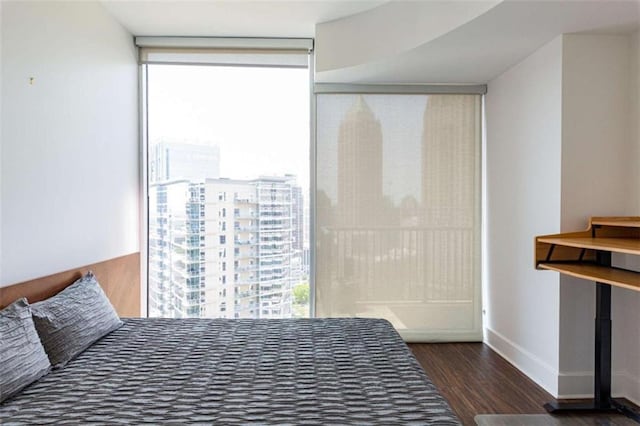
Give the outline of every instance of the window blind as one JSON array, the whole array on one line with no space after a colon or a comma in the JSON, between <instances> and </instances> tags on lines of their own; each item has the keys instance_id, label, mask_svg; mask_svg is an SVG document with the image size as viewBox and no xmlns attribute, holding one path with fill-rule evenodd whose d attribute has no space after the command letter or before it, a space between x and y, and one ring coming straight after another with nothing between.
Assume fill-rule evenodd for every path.
<instances>
[{"instance_id":1,"label":"window blind","mask_svg":"<svg viewBox=\"0 0 640 426\"><path fill-rule=\"evenodd\" d=\"M480 287L481 183L481 94L391 94L319 93L316 107L317 144L316 167L316 315L381 317L389 320L407 341L465 341L482 339Z\"/></svg>"},{"instance_id":2,"label":"window blind","mask_svg":"<svg viewBox=\"0 0 640 426\"><path fill-rule=\"evenodd\" d=\"M238 38L144 37L136 37L136 44L139 48L139 63L144 64L171 64L241 66L308 68L309 64L309 53L314 47L311 39L278 39Z\"/></svg>"}]
</instances>

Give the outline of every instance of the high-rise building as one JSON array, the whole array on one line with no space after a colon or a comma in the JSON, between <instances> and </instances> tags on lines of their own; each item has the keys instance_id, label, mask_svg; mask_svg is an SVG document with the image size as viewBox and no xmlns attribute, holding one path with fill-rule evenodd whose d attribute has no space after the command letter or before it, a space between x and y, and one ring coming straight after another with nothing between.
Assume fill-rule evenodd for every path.
<instances>
[{"instance_id":1,"label":"high-rise building","mask_svg":"<svg viewBox=\"0 0 640 426\"><path fill-rule=\"evenodd\" d=\"M209 179L199 182L181 180L150 184L150 211L158 213L150 214L149 264L149 307L151 316L181 317L278 318L291 316L291 288L301 277L302 252L295 249L296 242L295 235L302 233L302 221L295 220L297 195L301 193L293 176L280 177L262 177L252 180Z\"/></svg>"},{"instance_id":2,"label":"high-rise building","mask_svg":"<svg viewBox=\"0 0 640 426\"><path fill-rule=\"evenodd\" d=\"M379 266L387 259L392 258L381 244L390 241L380 228L389 211L383 195L383 135L380 121L373 112L363 96L357 96L354 103L345 114L339 126L337 144L337 202L334 210L327 198L318 194L317 211L330 217L330 223L318 229L316 234L318 259L316 273L317 282L326 284L318 286L318 300L330 300L335 304L331 308L338 312L356 314L359 302L369 300L383 300L378 289L388 288L389 281ZM316 312L320 315L330 314L330 310L320 310ZM366 256L377 247L376 256Z\"/></svg>"},{"instance_id":3,"label":"high-rise building","mask_svg":"<svg viewBox=\"0 0 640 426\"><path fill-rule=\"evenodd\" d=\"M339 225L352 227L369 226L376 222L376 213L380 211L383 206L382 134L381 125L361 95L356 102L346 114L339 127L338 144L338 168L337 173L338 211Z\"/></svg>"},{"instance_id":4,"label":"high-rise building","mask_svg":"<svg viewBox=\"0 0 640 426\"><path fill-rule=\"evenodd\" d=\"M149 202L148 261L148 279L149 283L148 302L150 316L169 316L170 300L170 279L171 263L170 259L171 251L169 247L169 218L167 200L167 185L161 185L151 184L149 191Z\"/></svg>"},{"instance_id":5,"label":"high-rise building","mask_svg":"<svg viewBox=\"0 0 640 426\"><path fill-rule=\"evenodd\" d=\"M309 277L311 274L310 268L311 264L310 245L310 210L308 205L303 208L303 226L302 224L303 232L303 241L302 264L302 269L303 275Z\"/></svg>"},{"instance_id":6,"label":"high-rise building","mask_svg":"<svg viewBox=\"0 0 640 426\"><path fill-rule=\"evenodd\" d=\"M158 143L149 145L149 182L158 182L181 179L188 180L200 180L220 177L220 154L219 147L214 145L204 145L162 141Z\"/></svg>"},{"instance_id":7,"label":"high-rise building","mask_svg":"<svg viewBox=\"0 0 640 426\"><path fill-rule=\"evenodd\" d=\"M294 232L293 237L294 241L293 245L293 249L298 252L302 252L304 245L304 209L302 188L295 185L292 189L292 225Z\"/></svg>"},{"instance_id":8,"label":"high-rise building","mask_svg":"<svg viewBox=\"0 0 640 426\"><path fill-rule=\"evenodd\" d=\"M478 189L471 184L477 180L473 177L477 170L476 161L478 116L477 111L477 95L429 95L424 114L424 124L422 144L422 204L424 211L422 218L426 226L468 227L473 226L474 212L476 208Z\"/></svg>"},{"instance_id":9,"label":"high-rise building","mask_svg":"<svg viewBox=\"0 0 640 426\"><path fill-rule=\"evenodd\" d=\"M421 223L424 230L424 247L417 251L422 268L422 280L429 299L465 301L473 300L476 289L477 263L475 255L479 246L479 237L475 230L479 229L480 193L478 185L480 140L478 129L480 125L479 101L476 95L429 95L424 113L424 126L422 142L422 206Z\"/></svg>"}]
</instances>

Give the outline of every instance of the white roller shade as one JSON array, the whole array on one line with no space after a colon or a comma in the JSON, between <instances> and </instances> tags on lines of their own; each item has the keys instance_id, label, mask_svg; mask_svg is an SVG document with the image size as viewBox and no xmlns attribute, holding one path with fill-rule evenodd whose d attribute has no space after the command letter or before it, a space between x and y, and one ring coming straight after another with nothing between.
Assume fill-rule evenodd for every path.
<instances>
[{"instance_id":1,"label":"white roller shade","mask_svg":"<svg viewBox=\"0 0 640 426\"><path fill-rule=\"evenodd\" d=\"M263 39L241 38L182 38L152 37L137 37L136 44L139 48L139 61L143 64L186 64L230 66L282 67L291 68L307 68L309 64L309 54L313 46L312 40L306 39Z\"/></svg>"},{"instance_id":2,"label":"white roller shade","mask_svg":"<svg viewBox=\"0 0 640 426\"><path fill-rule=\"evenodd\" d=\"M316 287L316 316L358 316L387 318L407 341L466 341L482 339L480 286L481 95L341 94L318 94L317 100Z\"/></svg>"}]
</instances>

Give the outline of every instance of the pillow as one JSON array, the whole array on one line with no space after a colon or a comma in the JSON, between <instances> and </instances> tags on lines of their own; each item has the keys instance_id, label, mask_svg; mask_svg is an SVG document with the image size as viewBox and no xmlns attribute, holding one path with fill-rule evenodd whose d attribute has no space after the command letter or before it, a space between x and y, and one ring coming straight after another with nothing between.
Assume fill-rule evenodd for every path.
<instances>
[{"instance_id":1,"label":"pillow","mask_svg":"<svg viewBox=\"0 0 640 426\"><path fill-rule=\"evenodd\" d=\"M32 304L31 309L36 328L50 361L54 368L60 368L105 335L118 328L123 324L91 271L70 286L51 298Z\"/></svg>"},{"instance_id":2,"label":"pillow","mask_svg":"<svg viewBox=\"0 0 640 426\"><path fill-rule=\"evenodd\" d=\"M36 331L29 306L26 299L22 298L0 311L0 402L4 401L31 383L48 373L51 367L49 360Z\"/></svg>"}]
</instances>

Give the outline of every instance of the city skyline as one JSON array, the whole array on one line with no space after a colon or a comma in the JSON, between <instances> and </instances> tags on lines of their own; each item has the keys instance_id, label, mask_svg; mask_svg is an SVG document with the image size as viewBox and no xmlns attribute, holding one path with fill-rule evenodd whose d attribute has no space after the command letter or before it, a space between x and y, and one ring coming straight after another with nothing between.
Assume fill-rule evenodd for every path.
<instances>
[{"instance_id":1,"label":"city skyline","mask_svg":"<svg viewBox=\"0 0 640 426\"><path fill-rule=\"evenodd\" d=\"M308 281L307 244L309 172L310 93L308 69L217 66L158 65L148 65L149 287L150 313L155 316L185 316L270 318L309 315L309 309L294 303L292 289Z\"/></svg>"},{"instance_id":2,"label":"city skyline","mask_svg":"<svg viewBox=\"0 0 640 426\"><path fill-rule=\"evenodd\" d=\"M339 137L343 120L356 103L357 97L362 97L373 114L380 123L382 138L381 154L384 159L382 166L382 191L384 196L397 205L407 196L411 196L420 202L421 192L420 162L423 126L423 114L429 95L376 95L330 94L332 95L317 95L317 123L323 123L317 126L317 145L322 148L317 150L318 180L326 183L320 188L335 206L338 202L338 180L334 177L338 174L339 152ZM390 98L403 98L403 108L394 107L394 103L390 103Z\"/></svg>"},{"instance_id":3,"label":"city skyline","mask_svg":"<svg viewBox=\"0 0 640 426\"><path fill-rule=\"evenodd\" d=\"M270 318L291 317L293 308L292 291L294 286L304 282L303 252L299 248L298 236L304 233L298 228L304 224L294 219L302 214L300 200L296 200L295 179L291 177L263 177L251 180L237 180L209 178L198 182L179 180L150 184L150 219L149 264L150 312L152 316L185 317L194 316L232 318Z\"/></svg>"},{"instance_id":4,"label":"city skyline","mask_svg":"<svg viewBox=\"0 0 640 426\"><path fill-rule=\"evenodd\" d=\"M384 154L388 131L379 115L368 104L369 96L351 95L349 105L337 122L335 140L337 159L333 175L320 174L318 184L318 231L316 247L311 248L307 239L308 213L302 191L293 174L237 179L224 178L219 163L225 159L216 146L162 142L150 147L150 158L158 163L149 167L159 181L150 185L150 207L159 212L156 222L150 221L150 243L150 309L153 316L193 316L275 318L294 316L294 287L304 283L308 294L308 249L317 249L318 311L319 315L374 314L380 301L400 307L405 299L428 301L455 301L459 309L466 309L473 290L475 258L467 256L475 247L474 227L476 159L477 98L473 96L417 96L424 101L421 117L420 146L411 153L419 178L412 188L420 190L418 196L404 192L402 198L390 196L385 190L386 158ZM325 185L335 185L337 197L326 204L321 199ZM393 324L402 329L414 319L395 312ZM189 167L172 166L172 161L189 163ZM441 245L449 247L446 251L434 250ZM444 273L434 274L436 264ZM398 287L389 288L388 282L395 282ZM398 108L392 105L393 116Z\"/></svg>"}]
</instances>

